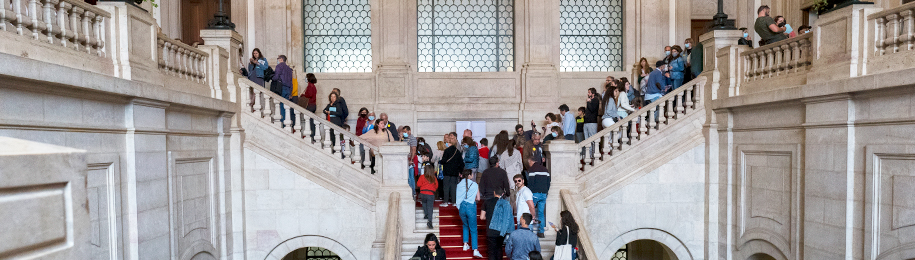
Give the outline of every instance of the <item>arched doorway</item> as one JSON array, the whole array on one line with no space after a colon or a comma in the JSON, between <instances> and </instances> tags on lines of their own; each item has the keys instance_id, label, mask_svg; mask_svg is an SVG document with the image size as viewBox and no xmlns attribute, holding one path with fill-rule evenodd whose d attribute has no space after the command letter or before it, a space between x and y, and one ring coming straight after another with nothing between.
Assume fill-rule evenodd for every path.
<instances>
[{"instance_id":1,"label":"arched doorway","mask_svg":"<svg viewBox=\"0 0 915 260\"><path fill-rule=\"evenodd\" d=\"M295 250L289 253L281 259L283 260L342 260L339 256L331 250L319 247L304 247Z\"/></svg>"},{"instance_id":2,"label":"arched doorway","mask_svg":"<svg viewBox=\"0 0 915 260\"><path fill-rule=\"evenodd\" d=\"M639 239L631 242L625 245L621 250L625 249L626 256L625 260L679 260L672 250L666 245L657 241L648 239Z\"/></svg>"},{"instance_id":3,"label":"arched doorway","mask_svg":"<svg viewBox=\"0 0 915 260\"><path fill-rule=\"evenodd\" d=\"M756 253L758 254L751 255L751 256L746 259L748 260L776 260L776 258L764 253Z\"/></svg>"}]
</instances>

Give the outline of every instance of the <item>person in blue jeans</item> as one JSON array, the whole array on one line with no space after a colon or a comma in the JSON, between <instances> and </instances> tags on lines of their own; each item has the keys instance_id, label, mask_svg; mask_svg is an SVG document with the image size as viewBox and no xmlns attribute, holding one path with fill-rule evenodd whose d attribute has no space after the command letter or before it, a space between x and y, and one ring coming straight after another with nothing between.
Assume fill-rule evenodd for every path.
<instances>
[{"instance_id":1,"label":"person in blue jeans","mask_svg":"<svg viewBox=\"0 0 915 260\"><path fill-rule=\"evenodd\" d=\"M462 181L457 184L456 190L456 204L458 208L460 217L463 223L462 234L464 244L463 251L467 251L473 248L473 256L477 258L483 258L478 249L478 238L477 215L477 209L476 202L480 200L479 187L477 183L472 180L473 172L469 169L465 169L461 174Z\"/></svg>"},{"instance_id":2,"label":"person in blue jeans","mask_svg":"<svg viewBox=\"0 0 915 260\"><path fill-rule=\"evenodd\" d=\"M533 224L537 227L537 236L544 239L544 231L546 218L545 215L545 204L551 181L551 176L547 169L540 163L530 156L527 160L529 166L528 171L528 186L533 194L533 202L536 209L537 223Z\"/></svg>"},{"instance_id":3,"label":"person in blue jeans","mask_svg":"<svg viewBox=\"0 0 915 260\"><path fill-rule=\"evenodd\" d=\"M286 64L287 57L284 55L279 55L277 59L277 63L274 76L270 80L279 81L282 86L281 96L285 99L289 100L293 94L292 91L292 77L293 72L291 68ZM281 124L285 127L286 112L286 108L284 104L280 102L280 111L278 111L281 115ZM295 126L295 116L294 111L290 111L291 121L291 126Z\"/></svg>"}]
</instances>

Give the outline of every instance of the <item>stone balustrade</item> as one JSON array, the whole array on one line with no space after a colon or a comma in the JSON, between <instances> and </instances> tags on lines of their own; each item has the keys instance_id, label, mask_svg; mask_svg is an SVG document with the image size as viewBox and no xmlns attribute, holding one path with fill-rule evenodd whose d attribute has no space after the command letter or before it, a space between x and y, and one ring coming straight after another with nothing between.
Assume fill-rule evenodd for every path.
<instances>
[{"instance_id":1,"label":"stone balustrade","mask_svg":"<svg viewBox=\"0 0 915 260\"><path fill-rule=\"evenodd\" d=\"M251 113L258 117L262 118L276 127L291 135L304 140L307 144L312 145L316 148L352 164L356 164L361 169L368 173L372 172L370 165L371 161L370 155L375 154L377 163L381 162L380 147L375 146L351 132L345 130L338 126L259 85L253 83L246 79L239 79L240 93L248 93L246 102L239 102L242 107L242 112ZM381 172L382 167L375 165L375 171ZM294 129L292 125L293 118L297 120ZM280 104L285 105L285 110L281 110ZM364 156L360 153L361 148L365 151ZM286 113L284 121L281 113ZM335 142L330 139L335 135Z\"/></svg>"},{"instance_id":2,"label":"stone balustrade","mask_svg":"<svg viewBox=\"0 0 915 260\"><path fill-rule=\"evenodd\" d=\"M871 14L867 17L870 27L874 29L872 36L873 41L873 57L868 58L868 67L867 74L871 74L890 71L897 69L903 64L907 65L915 55L912 51L915 47L915 1L898 7Z\"/></svg>"},{"instance_id":3,"label":"stone balustrade","mask_svg":"<svg viewBox=\"0 0 915 260\"><path fill-rule=\"evenodd\" d=\"M745 69L745 73L744 82L748 82L783 76L791 74L802 74L807 72L812 61L811 44L812 33L799 35L799 36L767 45L762 46L753 50L745 52L741 55L742 64Z\"/></svg>"},{"instance_id":4,"label":"stone balustrade","mask_svg":"<svg viewBox=\"0 0 915 260\"><path fill-rule=\"evenodd\" d=\"M190 46L177 40L171 39L166 35L162 33L158 33L157 40L158 65L161 72L167 75L200 83L206 83L206 76L207 72L206 61L209 57L209 54L195 47Z\"/></svg>"},{"instance_id":5,"label":"stone balustrade","mask_svg":"<svg viewBox=\"0 0 915 260\"><path fill-rule=\"evenodd\" d=\"M49 43L100 56L104 58L107 54L105 41L107 37L105 21L112 16L107 12L80 0L0 0L0 31L13 31L17 34L29 37L34 40Z\"/></svg>"},{"instance_id":6,"label":"stone balustrade","mask_svg":"<svg viewBox=\"0 0 915 260\"><path fill-rule=\"evenodd\" d=\"M706 83L706 77L700 77L684 84L680 87L648 105L632 113L628 116L578 144L578 150L586 151L583 159L582 157L580 172L599 166L598 161L604 163L609 162L611 156L658 132L683 115L701 108L698 103L702 102L703 96L701 92Z\"/></svg>"}]
</instances>

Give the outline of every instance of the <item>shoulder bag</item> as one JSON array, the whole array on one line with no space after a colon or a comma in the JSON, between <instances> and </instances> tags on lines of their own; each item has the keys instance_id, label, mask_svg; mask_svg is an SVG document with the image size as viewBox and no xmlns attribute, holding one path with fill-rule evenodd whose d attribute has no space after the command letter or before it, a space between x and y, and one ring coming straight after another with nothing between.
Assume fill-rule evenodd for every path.
<instances>
[{"instance_id":1,"label":"shoulder bag","mask_svg":"<svg viewBox=\"0 0 915 260\"><path fill-rule=\"evenodd\" d=\"M566 229L567 235L567 240L565 244L563 245L556 246L555 249L554 260L573 260L572 257L573 256L572 249L573 251L572 245L569 244L569 242L571 235L570 231L567 227L563 227Z\"/></svg>"}]
</instances>

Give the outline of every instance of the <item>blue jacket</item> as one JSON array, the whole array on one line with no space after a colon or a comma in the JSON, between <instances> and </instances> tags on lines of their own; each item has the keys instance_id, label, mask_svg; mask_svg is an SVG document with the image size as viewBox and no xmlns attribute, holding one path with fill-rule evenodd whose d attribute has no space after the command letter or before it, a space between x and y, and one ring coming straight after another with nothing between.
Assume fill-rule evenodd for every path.
<instances>
[{"instance_id":1,"label":"blue jacket","mask_svg":"<svg viewBox=\"0 0 915 260\"><path fill-rule=\"evenodd\" d=\"M671 69L670 70L670 78L673 79L683 79L685 74L684 75L686 68L686 62L685 57L681 54L678 58L674 59L670 62Z\"/></svg>"},{"instance_id":2,"label":"blue jacket","mask_svg":"<svg viewBox=\"0 0 915 260\"><path fill-rule=\"evenodd\" d=\"M574 135L576 131L576 120L574 115L571 111L567 111L563 116L562 126L562 130L564 135Z\"/></svg>"},{"instance_id":3,"label":"blue jacket","mask_svg":"<svg viewBox=\"0 0 915 260\"><path fill-rule=\"evenodd\" d=\"M253 64L248 63L248 69L249 73L254 73L255 76L259 78L264 78L264 73L267 68L269 65L268 61L264 58L260 58L259 60L258 58L258 65L256 66ZM267 80L271 80L269 79L264 79Z\"/></svg>"},{"instance_id":4,"label":"blue jacket","mask_svg":"<svg viewBox=\"0 0 915 260\"><path fill-rule=\"evenodd\" d=\"M665 94L664 88L668 85L668 78L664 76L664 73L660 69L656 69L650 73L649 78L644 91L646 95L655 94Z\"/></svg>"},{"instance_id":5,"label":"blue jacket","mask_svg":"<svg viewBox=\"0 0 915 260\"><path fill-rule=\"evenodd\" d=\"M464 150L464 159L463 157L465 168L463 169L476 169L478 168L479 158L479 152L477 147L475 146L470 146Z\"/></svg>"},{"instance_id":6,"label":"blue jacket","mask_svg":"<svg viewBox=\"0 0 915 260\"><path fill-rule=\"evenodd\" d=\"M508 233L514 230L514 217L512 213L512 207L509 201L505 199L499 199L495 207L493 215L490 221L489 229L492 229L500 232L500 236L503 236Z\"/></svg>"},{"instance_id":7,"label":"blue jacket","mask_svg":"<svg viewBox=\"0 0 915 260\"><path fill-rule=\"evenodd\" d=\"M525 260L529 259L529 253L533 251L541 251L540 242L537 236L528 228L519 228L509 234L505 241L505 251L511 260Z\"/></svg>"}]
</instances>

